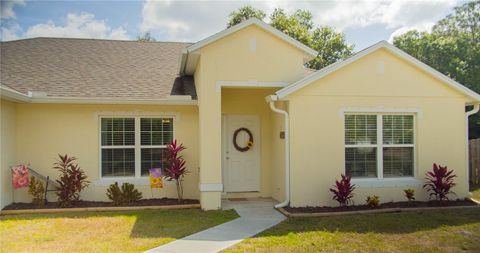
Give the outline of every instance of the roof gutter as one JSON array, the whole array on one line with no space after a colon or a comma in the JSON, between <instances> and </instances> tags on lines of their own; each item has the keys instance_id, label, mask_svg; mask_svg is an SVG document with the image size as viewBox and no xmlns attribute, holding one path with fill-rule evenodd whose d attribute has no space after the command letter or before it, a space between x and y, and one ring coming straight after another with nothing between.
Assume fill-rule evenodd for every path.
<instances>
[{"instance_id":1,"label":"roof gutter","mask_svg":"<svg viewBox=\"0 0 480 253\"><path fill-rule=\"evenodd\" d=\"M478 113L480 110L480 104L478 103L473 105L473 108L465 113L466 117L465 116L466 128L466 161L467 173L466 177L467 181L467 185L469 185L470 180L469 165L470 158L469 149L469 117L474 114Z\"/></svg>"},{"instance_id":2,"label":"roof gutter","mask_svg":"<svg viewBox=\"0 0 480 253\"><path fill-rule=\"evenodd\" d=\"M290 202L290 164L289 141L289 113L284 110L279 109L275 107L275 101L278 101L278 97L274 95L271 95L266 97L266 101L269 103L271 110L284 116L285 134L285 162L284 160L285 166L285 200L279 204L275 205L275 208L279 208L286 207Z\"/></svg>"},{"instance_id":3,"label":"roof gutter","mask_svg":"<svg viewBox=\"0 0 480 253\"><path fill-rule=\"evenodd\" d=\"M8 87L0 84L0 90L1 98L12 101L19 102L30 102L31 100L31 96L25 94Z\"/></svg>"},{"instance_id":4,"label":"roof gutter","mask_svg":"<svg viewBox=\"0 0 480 253\"><path fill-rule=\"evenodd\" d=\"M0 85L0 90L1 98L15 102L36 103L61 104L141 104L164 105L198 105L197 100L192 100L190 96L174 96L164 99L140 99L118 98L104 98L100 97L96 98L74 97L50 97L45 94L40 92L30 92L26 94L19 92L4 85ZM43 94L45 95L37 95L39 94Z\"/></svg>"}]
</instances>

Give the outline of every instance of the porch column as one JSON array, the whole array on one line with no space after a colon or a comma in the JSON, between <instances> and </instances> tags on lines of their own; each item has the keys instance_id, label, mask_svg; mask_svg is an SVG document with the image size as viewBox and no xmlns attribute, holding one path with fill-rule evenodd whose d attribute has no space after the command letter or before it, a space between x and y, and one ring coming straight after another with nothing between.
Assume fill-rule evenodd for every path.
<instances>
[{"instance_id":1,"label":"porch column","mask_svg":"<svg viewBox=\"0 0 480 253\"><path fill-rule=\"evenodd\" d=\"M203 85L199 85L200 90L199 105L199 126L200 158L200 180L199 185L201 206L203 210L215 210L221 208L221 195L223 190L222 179L221 158L222 160L221 151L221 93L215 89L215 85L210 85L214 82L207 82Z\"/></svg>"}]
</instances>

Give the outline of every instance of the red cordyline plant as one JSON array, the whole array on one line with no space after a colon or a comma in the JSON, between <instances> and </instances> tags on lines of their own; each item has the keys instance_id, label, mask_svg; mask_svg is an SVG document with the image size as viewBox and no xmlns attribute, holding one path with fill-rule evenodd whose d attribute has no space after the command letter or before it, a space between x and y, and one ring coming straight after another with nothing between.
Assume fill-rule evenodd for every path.
<instances>
[{"instance_id":1,"label":"red cordyline plant","mask_svg":"<svg viewBox=\"0 0 480 253\"><path fill-rule=\"evenodd\" d=\"M448 200L448 194L456 194L451 191L451 188L455 186L454 179L457 175L453 174L453 170L448 170L447 166L443 167L434 163L432 171L426 172L426 183L422 186L430 193L430 197L434 196L436 200L442 201L444 200Z\"/></svg>"},{"instance_id":2,"label":"red cordyline plant","mask_svg":"<svg viewBox=\"0 0 480 253\"><path fill-rule=\"evenodd\" d=\"M352 185L350 181L351 181L351 176L341 174L341 179L340 181L336 180L334 187L329 189L334 195L332 199L333 199L339 202L341 207L342 206L347 206L351 201L352 203L353 193L354 188L355 190L355 185Z\"/></svg>"},{"instance_id":3,"label":"red cordyline plant","mask_svg":"<svg viewBox=\"0 0 480 253\"><path fill-rule=\"evenodd\" d=\"M182 145L184 144L177 145L177 141L173 140L167 147L168 159L168 168L165 169L165 178L170 181L175 181L176 185L178 200L180 203L183 199L183 179L185 175L189 173L185 166L186 162L183 157L179 153L187 148Z\"/></svg>"},{"instance_id":4,"label":"red cordyline plant","mask_svg":"<svg viewBox=\"0 0 480 253\"><path fill-rule=\"evenodd\" d=\"M66 154L62 156L63 155L58 154L59 158L54 164L53 170L54 169L58 170L61 173L59 177L56 181L59 185L57 189L56 193L58 197L58 201L61 207L66 207L71 206L73 201L78 201L80 197L80 192L90 183L86 179L87 177L85 173L79 166L76 161L76 157L70 157Z\"/></svg>"}]
</instances>

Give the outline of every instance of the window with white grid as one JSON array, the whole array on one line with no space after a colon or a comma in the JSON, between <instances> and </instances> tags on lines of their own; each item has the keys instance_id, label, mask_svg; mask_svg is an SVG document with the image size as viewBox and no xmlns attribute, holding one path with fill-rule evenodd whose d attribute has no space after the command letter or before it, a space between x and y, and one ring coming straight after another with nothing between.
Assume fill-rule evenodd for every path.
<instances>
[{"instance_id":1,"label":"window with white grid","mask_svg":"<svg viewBox=\"0 0 480 253\"><path fill-rule=\"evenodd\" d=\"M105 117L100 118L101 142L100 140L101 173L102 177L134 177L147 176L150 168L164 168L167 164L166 150L167 146L174 138L173 117Z\"/></svg>"},{"instance_id":2,"label":"window with white grid","mask_svg":"<svg viewBox=\"0 0 480 253\"><path fill-rule=\"evenodd\" d=\"M376 114L345 114L345 166L346 174L356 178L381 178L414 177L414 116L397 114L388 115Z\"/></svg>"}]
</instances>

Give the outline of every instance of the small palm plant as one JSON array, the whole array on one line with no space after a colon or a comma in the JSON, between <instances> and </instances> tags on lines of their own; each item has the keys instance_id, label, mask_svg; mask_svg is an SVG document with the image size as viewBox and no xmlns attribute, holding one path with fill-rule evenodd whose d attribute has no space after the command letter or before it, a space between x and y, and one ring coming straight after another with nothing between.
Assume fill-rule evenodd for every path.
<instances>
[{"instance_id":1,"label":"small palm plant","mask_svg":"<svg viewBox=\"0 0 480 253\"><path fill-rule=\"evenodd\" d=\"M336 180L334 187L329 189L334 195L332 199L333 199L339 202L341 207L342 206L347 206L351 201L352 203L353 193L354 189L356 188L354 184L353 186L350 181L351 181L351 176L341 174L341 179L340 181Z\"/></svg>"},{"instance_id":2,"label":"small palm plant","mask_svg":"<svg viewBox=\"0 0 480 253\"><path fill-rule=\"evenodd\" d=\"M448 200L448 194L454 194L450 189L455 186L454 179L457 175L453 174L453 170L448 170L447 166L443 167L434 163L432 171L426 172L426 183L422 186L430 193L430 197L434 196L436 200L441 201Z\"/></svg>"},{"instance_id":3,"label":"small palm plant","mask_svg":"<svg viewBox=\"0 0 480 253\"><path fill-rule=\"evenodd\" d=\"M183 180L185 175L189 173L186 167L186 162L183 157L179 153L187 148L182 144L178 145L176 140L174 140L167 146L168 160L169 166L165 170L165 178L170 181L175 181L176 185L178 200L181 203L183 199Z\"/></svg>"}]
</instances>

